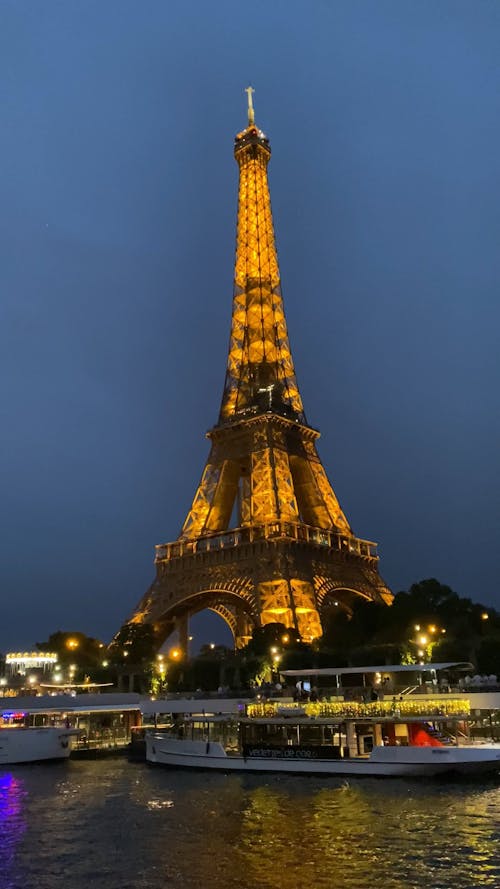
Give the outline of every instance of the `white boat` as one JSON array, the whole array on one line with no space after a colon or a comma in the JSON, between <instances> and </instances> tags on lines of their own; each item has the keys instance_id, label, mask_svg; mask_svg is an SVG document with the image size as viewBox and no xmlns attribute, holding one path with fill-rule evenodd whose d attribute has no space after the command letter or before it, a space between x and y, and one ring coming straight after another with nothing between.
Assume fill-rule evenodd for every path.
<instances>
[{"instance_id":1,"label":"white boat","mask_svg":"<svg viewBox=\"0 0 500 889\"><path fill-rule=\"evenodd\" d=\"M307 704L300 708L291 704L285 716L286 705L276 702L247 705L244 715L210 715L191 712L184 715L173 715L169 728L146 732L146 759L151 763L176 768L208 769L229 772L271 772L355 777L432 777L446 774L473 775L500 771L500 745L475 745L467 742L468 701L447 699L443 701L398 702L396 708L392 702L361 704L346 702Z\"/></svg>"},{"instance_id":2,"label":"white boat","mask_svg":"<svg viewBox=\"0 0 500 889\"><path fill-rule=\"evenodd\" d=\"M22 727L15 726L0 728L0 766L48 760L68 759L71 751L72 740L78 735L78 731L61 727Z\"/></svg>"},{"instance_id":3,"label":"white boat","mask_svg":"<svg viewBox=\"0 0 500 889\"><path fill-rule=\"evenodd\" d=\"M160 733L149 733L146 737L146 757L149 762L176 768L197 768L223 771L268 772L355 777L433 777L447 773L467 775L500 770L500 747L487 746L442 748L375 746L368 756L337 759L309 758L306 751L285 749L278 757L274 751L262 749L261 755L238 756L227 752L220 742L204 742L170 738Z\"/></svg>"}]
</instances>

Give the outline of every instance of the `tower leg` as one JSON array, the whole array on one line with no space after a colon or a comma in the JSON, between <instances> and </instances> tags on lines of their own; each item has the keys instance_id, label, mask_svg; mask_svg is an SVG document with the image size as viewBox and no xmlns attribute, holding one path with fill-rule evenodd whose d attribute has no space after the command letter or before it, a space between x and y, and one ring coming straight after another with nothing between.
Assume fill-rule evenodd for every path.
<instances>
[{"instance_id":1,"label":"tower leg","mask_svg":"<svg viewBox=\"0 0 500 889\"><path fill-rule=\"evenodd\" d=\"M183 654L187 659L188 653L189 621L189 615L184 616L176 619L176 628L179 639L179 646Z\"/></svg>"},{"instance_id":2,"label":"tower leg","mask_svg":"<svg viewBox=\"0 0 500 889\"><path fill-rule=\"evenodd\" d=\"M245 612L239 609L236 616L236 630L234 642L236 649L244 648L251 641L252 635L252 627L251 622Z\"/></svg>"},{"instance_id":3,"label":"tower leg","mask_svg":"<svg viewBox=\"0 0 500 889\"><path fill-rule=\"evenodd\" d=\"M310 643L315 639L321 637L322 633L321 623L317 607L313 584L307 580L289 577L288 567L282 558L283 568L283 573L281 577L259 583L259 595L262 625L276 622L295 629L303 642Z\"/></svg>"},{"instance_id":4,"label":"tower leg","mask_svg":"<svg viewBox=\"0 0 500 889\"><path fill-rule=\"evenodd\" d=\"M316 604L316 599L313 586L310 582L294 578L290 582L293 604L293 609L297 627L301 640L307 643L311 643L315 638L320 638L322 634L322 630L320 618Z\"/></svg>"}]
</instances>

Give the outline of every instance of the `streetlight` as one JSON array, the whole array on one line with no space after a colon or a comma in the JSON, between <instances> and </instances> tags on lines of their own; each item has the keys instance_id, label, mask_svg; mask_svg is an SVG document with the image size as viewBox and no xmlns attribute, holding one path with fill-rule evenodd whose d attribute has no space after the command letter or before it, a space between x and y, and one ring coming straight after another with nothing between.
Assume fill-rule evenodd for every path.
<instances>
[{"instance_id":1,"label":"streetlight","mask_svg":"<svg viewBox=\"0 0 500 889\"><path fill-rule=\"evenodd\" d=\"M272 659L272 663L271 667L272 671L272 674L278 676L279 668L279 664L281 660L281 656L278 652L277 647L271 648Z\"/></svg>"},{"instance_id":2,"label":"streetlight","mask_svg":"<svg viewBox=\"0 0 500 889\"><path fill-rule=\"evenodd\" d=\"M415 655L418 659L418 661L421 665L425 661L431 660L432 656L431 652L432 648L435 643L435 635L438 631L438 627L434 624L428 625L428 630L429 636L426 632L421 633L421 624L415 624L413 628L417 631L417 635L414 638L409 640L410 644L415 647Z\"/></svg>"}]
</instances>

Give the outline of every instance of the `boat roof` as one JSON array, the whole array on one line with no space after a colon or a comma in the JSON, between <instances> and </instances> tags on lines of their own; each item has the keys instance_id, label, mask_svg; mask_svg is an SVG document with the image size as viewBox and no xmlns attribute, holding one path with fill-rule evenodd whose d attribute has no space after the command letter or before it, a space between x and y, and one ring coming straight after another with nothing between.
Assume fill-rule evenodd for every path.
<instances>
[{"instance_id":1,"label":"boat roof","mask_svg":"<svg viewBox=\"0 0 500 889\"><path fill-rule=\"evenodd\" d=\"M87 694L70 694L6 697L0 697L0 715L13 712L31 714L82 713L140 711L144 717L156 714L182 714L186 713L219 715L241 713L250 699L191 698L155 699L134 693L113 693Z\"/></svg>"},{"instance_id":2,"label":"boat roof","mask_svg":"<svg viewBox=\"0 0 500 889\"><path fill-rule=\"evenodd\" d=\"M131 693L121 694L80 694L72 695L68 694L31 696L5 697L0 698L0 716L6 712L22 712L27 714L64 713L113 712L140 711L142 699L140 695Z\"/></svg>"},{"instance_id":3,"label":"boat roof","mask_svg":"<svg viewBox=\"0 0 500 889\"><path fill-rule=\"evenodd\" d=\"M450 669L466 670L473 669L473 665L468 662L442 662L440 663L414 664L403 665L353 666L332 667L324 668L313 668L294 670L286 670L280 671L281 675L290 677L313 676L338 676L347 674L396 673L407 673L411 672L416 673L429 672Z\"/></svg>"},{"instance_id":4,"label":"boat roof","mask_svg":"<svg viewBox=\"0 0 500 889\"><path fill-rule=\"evenodd\" d=\"M246 704L251 702L250 698L179 698L174 699L164 698L152 700L147 698L141 702L141 710L144 717L156 714L177 714L226 715L242 713Z\"/></svg>"}]
</instances>

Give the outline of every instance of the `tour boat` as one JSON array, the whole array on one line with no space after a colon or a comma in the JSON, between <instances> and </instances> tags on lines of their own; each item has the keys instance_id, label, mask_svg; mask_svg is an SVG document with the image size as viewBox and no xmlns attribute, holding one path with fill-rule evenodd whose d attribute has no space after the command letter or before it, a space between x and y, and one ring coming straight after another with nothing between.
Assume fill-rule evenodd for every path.
<instances>
[{"instance_id":1,"label":"tour boat","mask_svg":"<svg viewBox=\"0 0 500 889\"><path fill-rule=\"evenodd\" d=\"M0 766L43 761L65 759L69 757L73 738L78 735L78 731L61 727L39 727L10 725L0 727Z\"/></svg>"},{"instance_id":2,"label":"tour boat","mask_svg":"<svg viewBox=\"0 0 500 889\"><path fill-rule=\"evenodd\" d=\"M162 730L153 730L146 733L146 758L150 763L177 768L211 769L227 772L276 772L301 775L310 774L352 777L430 777L449 774L474 775L500 771L500 745L472 744L468 741L468 719L471 711L467 700L424 700L380 701L369 703L345 702L309 702L299 706L276 701L246 705L241 715L195 713L173 714L169 725Z\"/></svg>"}]
</instances>

